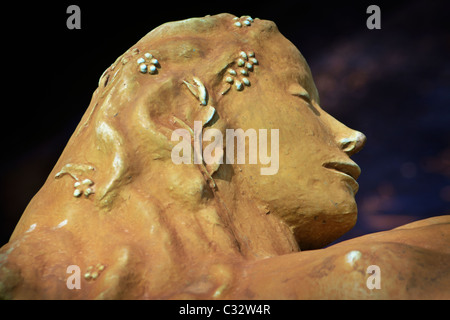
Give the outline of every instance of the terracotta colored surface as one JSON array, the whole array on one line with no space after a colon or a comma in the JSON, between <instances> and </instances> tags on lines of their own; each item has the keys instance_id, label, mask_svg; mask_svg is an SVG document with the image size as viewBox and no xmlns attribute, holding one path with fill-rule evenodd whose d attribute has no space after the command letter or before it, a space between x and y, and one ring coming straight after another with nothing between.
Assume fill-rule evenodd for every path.
<instances>
[{"instance_id":1,"label":"terracotta colored surface","mask_svg":"<svg viewBox=\"0 0 450 320\"><path fill-rule=\"evenodd\" d=\"M345 126L321 109L318 94L306 62L296 48L280 34L273 22L224 14L211 17L197 18L162 25L148 34L113 63L101 77L89 107L43 187L29 204L9 241L0 251L0 294L1 298L99 299L207 298L232 299L450 298L449 216L433 218L390 231L366 236L321 249L350 229L356 221L357 209L354 199L360 168L348 158L365 144L364 135ZM249 164L249 150L244 164L201 165L172 163L171 151L179 142L170 140L175 129L193 130L195 121L202 121L204 131L215 127L226 136L226 129L279 129L279 169L275 175L260 175L267 164ZM375 264L381 269L381 289L368 290L366 268ZM81 289L68 289L66 283L70 264L81 268Z\"/></svg>"}]
</instances>

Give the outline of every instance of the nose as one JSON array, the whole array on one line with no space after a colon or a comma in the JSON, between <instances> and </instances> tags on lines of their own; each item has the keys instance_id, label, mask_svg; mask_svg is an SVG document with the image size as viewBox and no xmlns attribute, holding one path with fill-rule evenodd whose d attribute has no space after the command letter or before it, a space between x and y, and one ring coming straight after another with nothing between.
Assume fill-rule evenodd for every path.
<instances>
[{"instance_id":1,"label":"nose","mask_svg":"<svg viewBox=\"0 0 450 320\"><path fill-rule=\"evenodd\" d=\"M349 129L350 130L352 131L350 136L348 137L343 137L338 140L339 147L346 153L350 156L358 152L362 149L365 144L366 140L366 136L362 133L358 131Z\"/></svg>"},{"instance_id":2,"label":"nose","mask_svg":"<svg viewBox=\"0 0 450 320\"><path fill-rule=\"evenodd\" d=\"M327 125L331 132L334 137L335 142L337 143L340 149L350 156L358 152L362 149L366 142L366 136L362 133L358 131L352 129L346 126L342 123L327 113L322 110L321 115L322 121Z\"/></svg>"}]
</instances>

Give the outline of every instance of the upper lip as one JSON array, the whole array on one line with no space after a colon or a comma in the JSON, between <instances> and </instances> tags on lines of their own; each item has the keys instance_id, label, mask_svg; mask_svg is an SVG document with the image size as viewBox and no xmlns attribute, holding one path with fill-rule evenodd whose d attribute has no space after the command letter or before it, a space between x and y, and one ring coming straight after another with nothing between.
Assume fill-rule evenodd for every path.
<instances>
[{"instance_id":1,"label":"upper lip","mask_svg":"<svg viewBox=\"0 0 450 320\"><path fill-rule=\"evenodd\" d=\"M355 180L360 176L361 170L359 166L355 163L353 162L349 162L331 161L333 162L328 162L323 164L323 167L337 171L345 174L351 177Z\"/></svg>"}]
</instances>

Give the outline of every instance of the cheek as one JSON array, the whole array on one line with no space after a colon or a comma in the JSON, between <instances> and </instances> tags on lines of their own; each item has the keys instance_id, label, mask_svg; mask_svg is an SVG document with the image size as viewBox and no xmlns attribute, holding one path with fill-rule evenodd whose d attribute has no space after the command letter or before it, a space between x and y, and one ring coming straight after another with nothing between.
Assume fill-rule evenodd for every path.
<instances>
[{"instance_id":1,"label":"cheek","mask_svg":"<svg viewBox=\"0 0 450 320\"><path fill-rule=\"evenodd\" d=\"M322 164L328 161L331 155L336 152L335 147L330 147L326 142L326 135L317 128L301 126L296 128L284 129L279 129L279 141L277 150L271 151L278 151L278 169L276 174L266 176L261 174L261 168L267 168L275 165L273 163L253 165L246 164L242 166L243 172L237 172L246 177L244 180L254 192L257 197L261 197L268 202L280 198L289 203L298 204L299 200L309 196L316 191L320 193L332 182L329 181L330 175L323 169ZM314 128L318 133L314 134Z\"/></svg>"},{"instance_id":2,"label":"cheek","mask_svg":"<svg viewBox=\"0 0 450 320\"><path fill-rule=\"evenodd\" d=\"M305 155L306 159L314 159L314 161L299 162L297 158L292 155L296 154L292 152L288 155L280 156L280 170L275 176L260 176L250 179L250 188L257 198L262 200L269 205L270 211L289 225L294 232L297 240L302 249L319 248L333 241L353 227L356 221L357 209L352 190L340 176L322 167L319 154L310 153Z\"/></svg>"},{"instance_id":3,"label":"cheek","mask_svg":"<svg viewBox=\"0 0 450 320\"><path fill-rule=\"evenodd\" d=\"M356 207L353 192L349 186L339 178L328 172L320 166L306 166L292 171L280 169L277 175L258 179L259 181L252 181L251 188L257 196L269 204L272 209L281 217L289 217L289 219L296 219L299 214L304 215L313 215L320 211L332 215L344 214L354 212Z\"/></svg>"},{"instance_id":4,"label":"cheek","mask_svg":"<svg viewBox=\"0 0 450 320\"><path fill-rule=\"evenodd\" d=\"M326 212L332 215L351 213L356 210L356 205L352 189L349 185L338 176L332 173L326 172L321 179L309 179L308 185L306 189L307 195L307 201L303 204L303 208L307 209L310 212Z\"/></svg>"}]
</instances>

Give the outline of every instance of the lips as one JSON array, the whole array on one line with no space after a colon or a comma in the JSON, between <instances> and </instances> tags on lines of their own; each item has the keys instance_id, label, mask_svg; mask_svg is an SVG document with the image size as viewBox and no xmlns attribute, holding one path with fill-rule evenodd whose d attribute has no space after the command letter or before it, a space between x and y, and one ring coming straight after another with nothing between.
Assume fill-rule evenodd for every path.
<instances>
[{"instance_id":1,"label":"lips","mask_svg":"<svg viewBox=\"0 0 450 320\"><path fill-rule=\"evenodd\" d=\"M322 164L325 168L333 171L349 178L348 181L355 195L359 188L359 187L358 183L356 181L359 176L361 172L360 168L356 163L352 162L353 163L345 162L329 162Z\"/></svg>"}]
</instances>

